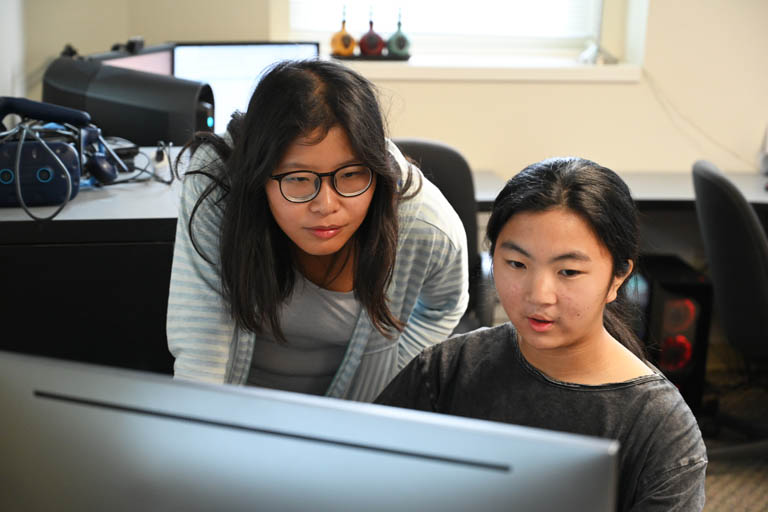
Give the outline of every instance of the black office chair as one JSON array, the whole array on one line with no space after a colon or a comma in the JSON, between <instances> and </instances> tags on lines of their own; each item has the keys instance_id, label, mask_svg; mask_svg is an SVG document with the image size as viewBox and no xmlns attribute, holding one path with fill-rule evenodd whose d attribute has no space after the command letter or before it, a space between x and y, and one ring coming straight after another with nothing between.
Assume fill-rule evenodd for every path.
<instances>
[{"instance_id":1,"label":"black office chair","mask_svg":"<svg viewBox=\"0 0 768 512\"><path fill-rule=\"evenodd\" d=\"M693 167L693 179L697 215L713 286L715 303L725 336L730 344L743 356L749 383L765 373L768 361L768 238L754 210L734 184L712 164L706 161L697 161ZM718 410L714 417L716 424L731 427L753 438L768 438L768 425L758 425L729 416Z\"/></svg>"},{"instance_id":2,"label":"black office chair","mask_svg":"<svg viewBox=\"0 0 768 512\"><path fill-rule=\"evenodd\" d=\"M495 291L491 277L490 258L487 254L478 250L477 208L471 170L463 156L455 149L440 142L414 138L398 138L393 140L400 150L418 166L429 180L438 187L459 216L464 226L467 237L469 276L469 304L466 312L453 333L467 332L480 327L493 325L493 312L495 305Z\"/></svg>"}]
</instances>

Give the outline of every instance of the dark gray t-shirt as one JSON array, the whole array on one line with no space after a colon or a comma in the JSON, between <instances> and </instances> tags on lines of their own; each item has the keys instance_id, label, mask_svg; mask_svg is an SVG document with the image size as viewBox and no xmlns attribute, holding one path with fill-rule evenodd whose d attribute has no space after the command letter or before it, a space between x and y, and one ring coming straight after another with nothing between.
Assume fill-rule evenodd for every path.
<instances>
[{"instance_id":1,"label":"dark gray t-shirt","mask_svg":"<svg viewBox=\"0 0 768 512\"><path fill-rule=\"evenodd\" d=\"M593 386L565 383L551 379L528 363L520 352L514 327L509 323L494 328L477 330L429 347L400 372L378 397L376 403L613 439L620 441L618 505L620 511L685 511L702 510L705 501L706 450L695 418L674 385L659 373L619 383Z\"/></svg>"}]
</instances>

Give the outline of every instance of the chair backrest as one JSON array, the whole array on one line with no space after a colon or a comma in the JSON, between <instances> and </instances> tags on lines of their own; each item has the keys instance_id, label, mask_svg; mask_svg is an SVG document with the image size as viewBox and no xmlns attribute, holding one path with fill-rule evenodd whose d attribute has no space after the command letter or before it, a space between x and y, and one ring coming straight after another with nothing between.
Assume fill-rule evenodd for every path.
<instances>
[{"instance_id":1,"label":"chair backrest","mask_svg":"<svg viewBox=\"0 0 768 512\"><path fill-rule=\"evenodd\" d=\"M699 160L693 167L693 181L695 193L697 215L714 289L715 303L727 340L746 356L768 357L768 238L754 210L734 184L711 163Z\"/></svg>"},{"instance_id":2,"label":"chair backrest","mask_svg":"<svg viewBox=\"0 0 768 512\"><path fill-rule=\"evenodd\" d=\"M408 158L413 161L431 182L437 186L460 217L466 231L470 270L479 264L480 258L478 248L477 223L477 207L471 170L465 158L454 148L440 142L423 139L411 138L397 138L392 140Z\"/></svg>"}]
</instances>

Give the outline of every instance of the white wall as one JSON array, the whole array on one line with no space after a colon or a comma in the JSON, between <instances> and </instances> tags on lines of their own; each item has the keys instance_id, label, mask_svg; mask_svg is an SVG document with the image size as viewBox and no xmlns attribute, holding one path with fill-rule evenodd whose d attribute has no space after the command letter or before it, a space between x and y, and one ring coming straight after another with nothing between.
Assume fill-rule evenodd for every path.
<instances>
[{"instance_id":1,"label":"white wall","mask_svg":"<svg viewBox=\"0 0 768 512\"><path fill-rule=\"evenodd\" d=\"M24 48L23 41L24 25L22 5L22 0L0 0L0 40L0 96L25 96L24 60Z\"/></svg>"},{"instance_id":2,"label":"white wall","mask_svg":"<svg viewBox=\"0 0 768 512\"><path fill-rule=\"evenodd\" d=\"M689 172L693 160L706 157L727 170L753 170L768 120L768 31L764 30L768 14L768 2L761 0L651 0L647 23L644 77L636 83L498 82L376 80L388 111L391 135L436 138L460 148L475 169L491 169L503 177L511 176L527 164L554 155L581 155L620 171ZM273 31L269 23L282 3L276 0L193 0L182 2L163 0L26 0L25 15L26 72L42 68L68 41L84 54L107 50L115 42L123 42L133 35L143 35L148 45L171 40L243 40L268 38ZM39 81L28 84L29 98L40 99ZM665 108L658 97L664 97L669 103Z\"/></svg>"},{"instance_id":3,"label":"white wall","mask_svg":"<svg viewBox=\"0 0 768 512\"><path fill-rule=\"evenodd\" d=\"M252 40L267 39L269 34L268 0L59 0L25 0L24 5L25 13L27 61L25 65L27 70L44 69L61 51L66 43L72 44L81 55L108 51L114 43L124 43L132 36L143 36L147 46L174 40ZM28 98L41 100L42 71L27 87Z\"/></svg>"},{"instance_id":4,"label":"white wall","mask_svg":"<svg viewBox=\"0 0 768 512\"><path fill-rule=\"evenodd\" d=\"M727 170L754 170L762 136L768 121L768 30L764 29L768 14L768 3L763 0L656 0L650 2L645 51L644 77L637 83L500 82L420 82L379 80L391 109L391 130L399 136L431 136L461 148L474 168L490 169L507 178L530 163L554 155L576 155L591 158L618 171L657 171L688 172L697 158L708 158ZM718 142L714 143L683 119L688 119ZM660 102L659 95L670 100L666 109Z\"/></svg>"}]
</instances>

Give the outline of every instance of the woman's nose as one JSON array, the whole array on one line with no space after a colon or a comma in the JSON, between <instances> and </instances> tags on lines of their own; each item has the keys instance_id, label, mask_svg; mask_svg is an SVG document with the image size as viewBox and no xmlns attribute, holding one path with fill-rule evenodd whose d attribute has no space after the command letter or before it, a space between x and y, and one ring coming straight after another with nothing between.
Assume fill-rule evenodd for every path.
<instances>
[{"instance_id":1,"label":"woman's nose","mask_svg":"<svg viewBox=\"0 0 768 512\"><path fill-rule=\"evenodd\" d=\"M333 188L331 181L332 178L330 176L321 178L320 189L316 197L310 201L310 210L314 213L325 215L335 212L339 206L339 196Z\"/></svg>"}]
</instances>

